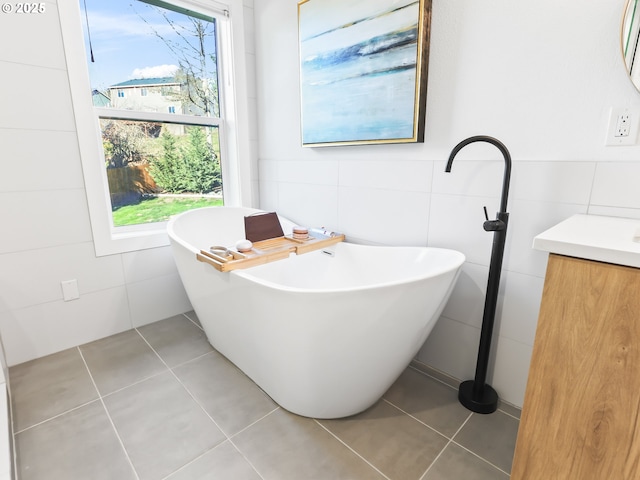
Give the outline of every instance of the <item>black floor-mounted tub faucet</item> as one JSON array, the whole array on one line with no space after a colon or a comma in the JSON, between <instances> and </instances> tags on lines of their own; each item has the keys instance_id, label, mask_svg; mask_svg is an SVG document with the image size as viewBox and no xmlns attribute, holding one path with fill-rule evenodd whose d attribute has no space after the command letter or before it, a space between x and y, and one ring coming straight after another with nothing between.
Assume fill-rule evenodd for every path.
<instances>
[{"instance_id":1,"label":"black floor-mounted tub faucet","mask_svg":"<svg viewBox=\"0 0 640 480\"><path fill-rule=\"evenodd\" d=\"M494 232L493 242L486 293L483 317L475 375L474 380L467 380L460 384L458 397L461 404L473 412L485 414L493 413L497 409L498 401L498 394L491 386L486 383L487 368L490 354L491 342L497 302L509 214L506 212L511 170L511 156L505 145L495 138L488 136L473 136L462 141L451 151L445 171L450 173L454 158L462 148L472 143L479 142L489 143L497 147L504 156L505 166L500 207L495 220L489 220L486 208L484 206L485 220L483 226L484 230Z\"/></svg>"}]
</instances>

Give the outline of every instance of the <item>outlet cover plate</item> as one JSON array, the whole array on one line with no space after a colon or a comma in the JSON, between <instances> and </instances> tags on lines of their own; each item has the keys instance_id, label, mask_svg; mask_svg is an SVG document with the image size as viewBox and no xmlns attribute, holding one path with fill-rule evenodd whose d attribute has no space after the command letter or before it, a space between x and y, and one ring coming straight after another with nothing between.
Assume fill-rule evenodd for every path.
<instances>
[{"instance_id":1,"label":"outlet cover plate","mask_svg":"<svg viewBox=\"0 0 640 480\"><path fill-rule=\"evenodd\" d=\"M610 111L607 135L605 145L612 146L623 146L636 145L638 126L640 119L640 111L626 108L620 108L612 107ZM628 132L628 135L623 134Z\"/></svg>"}]
</instances>

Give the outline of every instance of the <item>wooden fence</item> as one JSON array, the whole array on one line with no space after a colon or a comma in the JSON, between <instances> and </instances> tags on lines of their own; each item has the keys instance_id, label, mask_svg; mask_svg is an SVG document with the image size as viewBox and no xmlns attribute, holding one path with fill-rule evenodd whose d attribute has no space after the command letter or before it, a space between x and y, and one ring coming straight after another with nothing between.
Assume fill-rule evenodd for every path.
<instances>
[{"instance_id":1,"label":"wooden fence","mask_svg":"<svg viewBox=\"0 0 640 480\"><path fill-rule=\"evenodd\" d=\"M138 203L144 194L150 194L157 193L158 189L153 179L144 165L129 165L129 166L118 168L107 168L107 174L112 206L120 206Z\"/></svg>"}]
</instances>

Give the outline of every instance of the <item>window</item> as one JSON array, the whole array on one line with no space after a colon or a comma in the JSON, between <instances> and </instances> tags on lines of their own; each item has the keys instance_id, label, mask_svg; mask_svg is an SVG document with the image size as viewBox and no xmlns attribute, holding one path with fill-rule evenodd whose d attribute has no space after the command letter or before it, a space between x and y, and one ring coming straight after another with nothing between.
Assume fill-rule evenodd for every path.
<instances>
[{"instance_id":1,"label":"window","mask_svg":"<svg viewBox=\"0 0 640 480\"><path fill-rule=\"evenodd\" d=\"M238 122L238 101L240 93L235 80L246 90L245 70L233 68L244 60L244 53L230 50L238 41L237 34L243 35L242 0L227 0L228 4L210 0L143 0L80 0L73 8L68 5L76 2L62 2L59 6L75 112L96 253L102 255L168 244L165 225L169 215L186 209L209 205L240 205L240 198L248 198L249 178L240 178L239 171L248 169L237 161L248 148L240 145L248 143L248 121ZM77 47L77 38L84 32L85 50ZM239 24L229 27L234 11L239 13ZM127 49L118 51L121 41Z\"/></svg>"}]
</instances>

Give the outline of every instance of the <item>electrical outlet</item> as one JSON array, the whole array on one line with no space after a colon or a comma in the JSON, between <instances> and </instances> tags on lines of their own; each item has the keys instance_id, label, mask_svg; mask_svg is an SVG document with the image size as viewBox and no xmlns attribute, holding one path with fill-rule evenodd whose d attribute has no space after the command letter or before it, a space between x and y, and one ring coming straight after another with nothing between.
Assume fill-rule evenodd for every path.
<instances>
[{"instance_id":1,"label":"electrical outlet","mask_svg":"<svg viewBox=\"0 0 640 480\"><path fill-rule=\"evenodd\" d=\"M630 133L630 114L626 112L617 117L616 122L616 127L614 135L616 137L628 137Z\"/></svg>"},{"instance_id":2,"label":"electrical outlet","mask_svg":"<svg viewBox=\"0 0 640 480\"><path fill-rule=\"evenodd\" d=\"M611 108L610 113L606 140L605 144L612 146L636 145L636 140L638 128L638 124L640 120L640 111L632 110L625 108Z\"/></svg>"}]
</instances>

